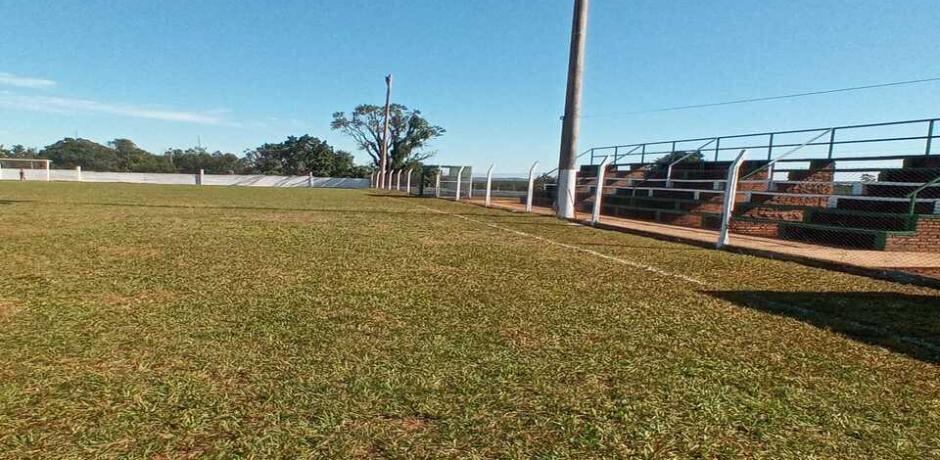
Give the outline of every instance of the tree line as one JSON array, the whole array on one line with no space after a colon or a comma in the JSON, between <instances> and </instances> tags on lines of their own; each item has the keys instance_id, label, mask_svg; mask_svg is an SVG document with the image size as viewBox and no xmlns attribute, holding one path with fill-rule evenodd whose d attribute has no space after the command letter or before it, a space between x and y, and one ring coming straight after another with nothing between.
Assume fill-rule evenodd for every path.
<instances>
[{"instance_id":1,"label":"tree line","mask_svg":"<svg viewBox=\"0 0 940 460\"><path fill-rule=\"evenodd\" d=\"M280 143L267 143L245 152L243 156L217 151L211 152L201 147L167 149L163 154L155 154L142 149L129 139L115 139L104 145L83 138L66 138L40 149L14 145L8 148L0 144L0 158L29 158L50 160L56 169L69 169L79 166L86 171L165 173L196 173L201 169L210 174L314 175L320 177L368 177L377 167L384 137L384 107L364 104L356 107L348 118L344 112L334 112L331 127L353 139L359 148L367 153L372 161L370 165L355 165L353 154L335 148L319 138L308 135L290 136ZM409 110L406 106L395 104L390 107L388 138L390 167L394 169L418 165L435 153L424 150L431 140L442 135L445 130L428 122L418 110Z\"/></svg>"},{"instance_id":2,"label":"tree line","mask_svg":"<svg viewBox=\"0 0 940 460\"><path fill-rule=\"evenodd\" d=\"M15 145L8 149L0 147L0 157L49 159L56 168L69 169L79 166L88 171L164 173L196 173L201 169L210 174L244 174L305 175L309 173L322 177L359 177L368 176L370 168L355 165L353 155L347 152L335 149L324 141L308 135L297 137L291 136L281 143L267 143L249 151L243 156L218 151L212 152L200 147L169 149L162 154L153 154L139 147L130 139L115 139L104 145L86 139L76 138L65 138L40 150Z\"/></svg>"}]
</instances>

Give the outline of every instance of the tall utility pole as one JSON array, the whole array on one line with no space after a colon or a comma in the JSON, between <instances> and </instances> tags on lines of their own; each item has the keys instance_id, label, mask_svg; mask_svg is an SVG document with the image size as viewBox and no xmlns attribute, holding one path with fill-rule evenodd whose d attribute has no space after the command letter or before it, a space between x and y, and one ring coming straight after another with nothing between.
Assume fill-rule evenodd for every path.
<instances>
[{"instance_id":1,"label":"tall utility pole","mask_svg":"<svg viewBox=\"0 0 940 460\"><path fill-rule=\"evenodd\" d=\"M386 84L386 96L384 116L384 126L382 140L380 163L380 167L379 188L383 188L386 172L391 166L388 161L388 143L389 125L390 103L390 99L392 84L392 74L388 74L385 78Z\"/></svg>"},{"instance_id":2,"label":"tall utility pole","mask_svg":"<svg viewBox=\"0 0 940 460\"><path fill-rule=\"evenodd\" d=\"M569 59L566 98L563 122L558 170L557 193L557 216L564 218L575 218L575 213L574 199L576 190L576 156L581 107L582 79L587 22L589 0L574 0L574 7Z\"/></svg>"}]
</instances>

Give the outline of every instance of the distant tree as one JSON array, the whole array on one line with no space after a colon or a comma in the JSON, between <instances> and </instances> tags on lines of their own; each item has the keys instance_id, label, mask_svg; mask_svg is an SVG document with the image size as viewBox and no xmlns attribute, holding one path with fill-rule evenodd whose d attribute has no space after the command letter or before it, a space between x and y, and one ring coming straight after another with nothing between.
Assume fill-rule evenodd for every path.
<instances>
[{"instance_id":1,"label":"distant tree","mask_svg":"<svg viewBox=\"0 0 940 460\"><path fill-rule=\"evenodd\" d=\"M201 169L208 174L233 174L247 172L248 168L245 160L231 153L223 153L219 151L209 153L205 148L199 147L184 149L170 149L165 152L164 157L174 171L182 173L196 173Z\"/></svg>"},{"instance_id":2,"label":"distant tree","mask_svg":"<svg viewBox=\"0 0 940 460\"><path fill-rule=\"evenodd\" d=\"M118 171L127 172L175 172L173 165L169 162L165 156L158 156L150 153L140 148L132 141L128 139L115 139L107 144L115 151L117 159L117 165Z\"/></svg>"},{"instance_id":3,"label":"distant tree","mask_svg":"<svg viewBox=\"0 0 940 460\"><path fill-rule=\"evenodd\" d=\"M17 144L8 149L7 149L2 145L0 145L0 157L13 158L41 158L40 153L34 148L27 148L22 145Z\"/></svg>"},{"instance_id":4,"label":"distant tree","mask_svg":"<svg viewBox=\"0 0 940 460\"><path fill-rule=\"evenodd\" d=\"M78 166L90 171L122 171L121 161L118 157L116 150L86 139L66 138L44 148L39 154L43 157L51 160L55 167L69 169Z\"/></svg>"},{"instance_id":5,"label":"distant tree","mask_svg":"<svg viewBox=\"0 0 940 460\"><path fill-rule=\"evenodd\" d=\"M430 141L444 134L446 130L440 126L432 125L424 118L418 110L409 110L405 105L394 104L390 105L389 129L389 148L390 168L395 169L414 165L432 156L434 152L423 151ZM344 112L334 112L331 128L340 131L353 139L359 148L369 154L374 164L378 166L384 131L384 106L364 104L356 107L348 118Z\"/></svg>"},{"instance_id":6,"label":"distant tree","mask_svg":"<svg viewBox=\"0 0 940 460\"><path fill-rule=\"evenodd\" d=\"M358 172L353 161L353 157L350 153L335 149L326 142L308 135L304 135L299 137L291 136L281 143L267 143L247 153L245 160L248 167L251 171L263 174L286 175L304 175L310 173L316 176L325 177L348 177Z\"/></svg>"}]
</instances>

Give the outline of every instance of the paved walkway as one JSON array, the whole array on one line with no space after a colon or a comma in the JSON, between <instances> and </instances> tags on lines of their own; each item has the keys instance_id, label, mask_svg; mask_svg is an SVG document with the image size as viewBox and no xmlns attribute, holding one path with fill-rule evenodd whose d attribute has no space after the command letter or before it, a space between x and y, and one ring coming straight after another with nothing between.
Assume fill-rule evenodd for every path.
<instances>
[{"instance_id":1,"label":"paved walkway","mask_svg":"<svg viewBox=\"0 0 940 460\"><path fill-rule=\"evenodd\" d=\"M828 264L847 265L864 269L908 271L934 277L940 277L940 253L912 252L897 252L845 249L813 245L799 242L736 234L731 233L728 247L762 255L777 255L792 259L822 262ZM718 231L670 225L653 222L601 216L601 227L697 244L713 246L718 238ZM492 207L524 212L524 205L516 201L494 199L491 203ZM554 215L552 208L534 207L533 214ZM590 216L586 213L578 213L576 220L587 222ZM484 201L474 198L471 203L482 205Z\"/></svg>"}]
</instances>

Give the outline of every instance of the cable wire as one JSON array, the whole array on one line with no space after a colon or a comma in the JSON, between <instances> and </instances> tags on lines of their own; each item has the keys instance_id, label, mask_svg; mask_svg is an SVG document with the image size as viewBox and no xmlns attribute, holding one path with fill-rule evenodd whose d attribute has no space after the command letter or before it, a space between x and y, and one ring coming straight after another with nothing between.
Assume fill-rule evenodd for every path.
<instances>
[{"instance_id":1,"label":"cable wire","mask_svg":"<svg viewBox=\"0 0 940 460\"><path fill-rule=\"evenodd\" d=\"M719 102L681 106L678 106L616 114L602 115L590 115L582 116L582 118L595 118L618 117L640 114L686 110L731 105L794 98L828 94L880 88L940 81L940 77L933 77L931 78L919 79L850 87L773 96L751 98Z\"/></svg>"}]
</instances>

